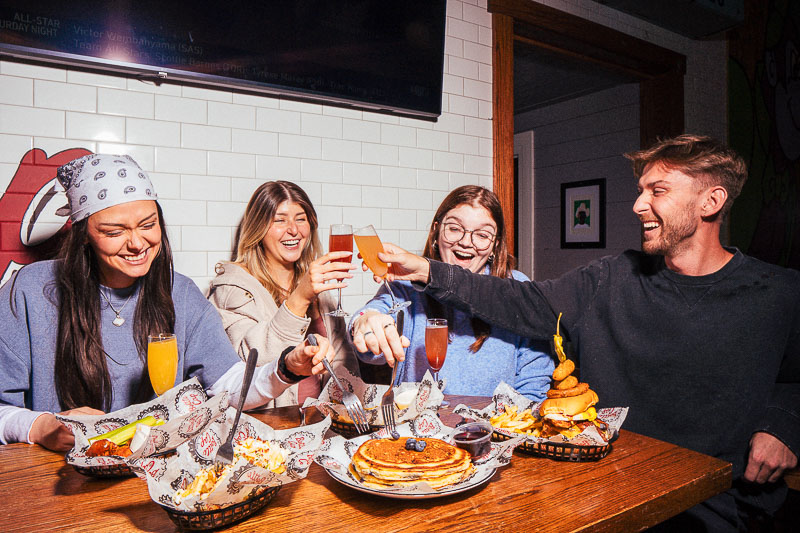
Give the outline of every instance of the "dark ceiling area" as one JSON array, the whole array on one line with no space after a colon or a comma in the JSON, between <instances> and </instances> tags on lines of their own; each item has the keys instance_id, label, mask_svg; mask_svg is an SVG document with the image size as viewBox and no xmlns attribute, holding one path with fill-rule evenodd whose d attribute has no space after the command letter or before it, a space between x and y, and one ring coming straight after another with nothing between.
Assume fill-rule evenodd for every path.
<instances>
[{"instance_id":1,"label":"dark ceiling area","mask_svg":"<svg viewBox=\"0 0 800 533\"><path fill-rule=\"evenodd\" d=\"M598 64L557 53L516 39L514 49L514 113L518 114L623 84L637 82L634 78L623 73L609 70ZM598 3L647 21L668 30L693 39L705 39L724 38L724 32L741 24L744 19L744 0L711 1L685 0L594 0Z\"/></svg>"},{"instance_id":2,"label":"dark ceiling area","mask_svg":"<svg viewBox=\"0 0 800 533\"><path fill-rule=\"evenodd\" d=\"M514 113L518 114L582 96L619 85L638 81L633 77L609 70L597 64L576 59L519 41L515 41L514 48Z\"/></svg>"}]
</instances>

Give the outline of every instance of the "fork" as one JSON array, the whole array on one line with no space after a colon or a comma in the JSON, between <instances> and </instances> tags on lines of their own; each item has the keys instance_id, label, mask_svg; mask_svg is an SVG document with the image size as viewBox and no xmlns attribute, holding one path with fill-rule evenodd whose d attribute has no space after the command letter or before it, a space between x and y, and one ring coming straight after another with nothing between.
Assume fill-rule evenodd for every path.
<instances>
[{"instance_id":1,"label":"fork","mask_svg":"<svg viewBox=\"0 0 800 533\"><path fill-rule=\"evenodd\" d=\"M244 373L238 406L234 420L226 440L218 450L215 460L215 465L224 465L231 464L234 456L233 443L234 437L243 407L254 373L258 356L258 351L254 348L249 351Z\"/></svg>"},{"instance_id":2,"label":"fork","mask_svg":"<svg viewBox=\"0 0 800 533\"><path fill-rule=\"evenodd\" d=\"M360 435L369 431L369 427L366 414L360 401L354 394L344 387L334 372L326 357L322 361L325 367L338 387L342 392L342 401L348 414L353 422ZM316 339L312 333L306 337L310 345L314 346L318 345Z\"/></svg>"},{"instance_id":3,"label":"fork","mask_svg":"<svg viewBox=\"0 0 800 533\"><path fill-rule=\"evenodd\" d=\"M393 366L390 384L388 389L383 395L381 401L381 407L384 423L390 436L396 431L396 426L394 412L394 386L397 370L400 362L396 360ZM399 335L402 335L404 324L404 312L402 309L397 312L396 327Z\"/></svg>"}]
</instances>

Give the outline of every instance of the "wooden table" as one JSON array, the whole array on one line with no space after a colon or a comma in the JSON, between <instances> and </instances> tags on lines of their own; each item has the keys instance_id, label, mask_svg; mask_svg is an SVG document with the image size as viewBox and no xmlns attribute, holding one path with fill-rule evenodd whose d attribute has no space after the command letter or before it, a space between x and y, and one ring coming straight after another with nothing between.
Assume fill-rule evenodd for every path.
<instances>
[{"instance_id":1,"label":"wooden table","mask_svg":"<svg viewBox=\"0 0 800 533\"><path fill-rule=\"evenodd\" d=\"M249 519L232 526L225 531L299 531L305 533L321 531L465 531L633 531L652 526L724 490L731 486L731 465L720 460L647 437L623 430L609 455L598 462L580 463L559 462L515 453L511 464L499 470L488 484L464 493L431 500L397 500L361 493L335 482L318 464L312 466L306 479L283 487L269 505ZM73 530L78 531L175 531L175 527L163 510L150 500L145 482L135 478L108 480L86 478L64 463L63 456L34 445L14 444L0 447L0 515L5 516L0 527L3 531ZM276 428L299 426L299 410L286 407L254 415ZM488 398L447 396L453 406L463 403L476 407L486 406ZM452 426L461 418L445 409L441 418Z\"/></svg>"}]
</instances>

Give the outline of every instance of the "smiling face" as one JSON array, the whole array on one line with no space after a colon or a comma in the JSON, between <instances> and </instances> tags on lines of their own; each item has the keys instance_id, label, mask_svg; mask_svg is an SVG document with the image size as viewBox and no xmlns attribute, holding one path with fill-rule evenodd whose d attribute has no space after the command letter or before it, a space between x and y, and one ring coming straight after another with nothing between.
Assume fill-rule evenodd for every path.
<instances>
[{"instance_id":1,"label":"smiling face","mask_svg":"<svg viewBox=\"0 0 800 533\"><path fill-rule=\"evenodd\" d=\"M97 257L101 283L112 288L122 288L131 286L139 278L147 274L153 261L161 249L162 233L155 200L139 200L109 207L91 215L88 219L88 240Z\"/></svg>"},{"instance_id":2,"label":"smiling face","mask_svg":"<svg viewBox=\"0 0 800 533\"><path fill-rule=\"evenodd\" d=\"M475 273L481 272L494 249L497 227L489 211L485 207L462 204L448 211L437 228L437 240L440 256L443 262L460 266ZM448 239L448 235L463 233L457 241Z\"/></svg>"},{"instance_id":3,"label":"smiling face","mask_svg":"<svg viewBox=\"0 0 800 533\"><path fill-rule=\"evenodd\" d=\"M262 240L262 245L268 261L272 266L280 266L287 269L293 268L293 264L300 259L305 248L312 230L308 216L300 204L287 200L278 205L266 234Z\"/></svg>"},{"instance_id":4,"label":"smiling face","mask_svg":"<svg viewBox=\"0 0 800 533\"><path fill-rule=\"evenodd\" d=\"M653 164L647 168L638 183L639 195L633 207L642 224L642 249L645 253L663 255L667 257L673 256L690 247L701 220L702 189L698 186L697 180L679 171L670 169L658 164Z\"/></svg>"}]
</instances>

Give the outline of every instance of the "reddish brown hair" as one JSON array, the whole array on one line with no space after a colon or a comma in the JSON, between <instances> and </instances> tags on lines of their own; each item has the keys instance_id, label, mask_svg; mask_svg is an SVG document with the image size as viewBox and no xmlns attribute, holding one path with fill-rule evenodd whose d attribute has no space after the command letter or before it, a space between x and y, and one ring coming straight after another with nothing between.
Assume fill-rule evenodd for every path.
<instances>
[{"instance_id":1,"label":"reddish brown hair","mask_svg":"<svg viewBox=\"0 0 800 533\"><path fill-rule=\"evenodd\" d=\"M456 188L447 195L438 208L431 223L427 240L423 252L423 256L436 260L441 261L441 257L437 243L438 230L447 214L453 209L461 205L468 205L474 207L483 207L489 212L497 228L496 236L492 249L490 268L490 274L497 277L506 278L510 277L515 264L515 258L509 253L506 241L506 232L501 205L496 195L488 189L474 185L467 185ZM476 317L472 317L471 323L476 340L470 347L470 351L477 352L482 346L491 331L491 326ZM445 314L453 314L450 310L445 310L441 303L431 298L426 296L425 305L428 316L432 318L445 318ZM452 318L448 316L448 328L452 326Z\"/></svg>"}]
</instances>

